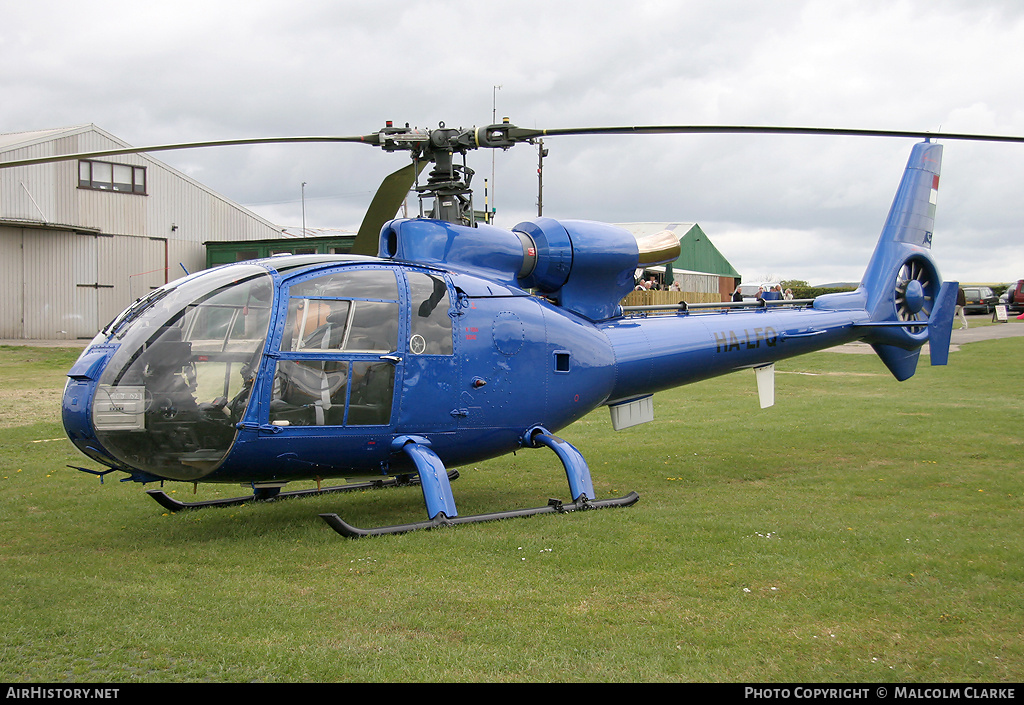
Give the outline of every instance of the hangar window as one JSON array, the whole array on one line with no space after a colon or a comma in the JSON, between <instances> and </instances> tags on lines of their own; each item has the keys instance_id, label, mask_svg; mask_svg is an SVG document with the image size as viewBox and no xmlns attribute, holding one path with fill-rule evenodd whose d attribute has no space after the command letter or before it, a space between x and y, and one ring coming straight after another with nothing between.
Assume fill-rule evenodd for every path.
<instances>
[{"instance_id":1,"label":"hangar window","mask_svg":"<svg viewBox=\"0 0 1024 705\"><path fill-rule=\"evenodd\" d=\"M146 167L117 164L107 162L88 160L79 160L79 188L139 194L146 195Z\"/></svg>"}]
</instances>

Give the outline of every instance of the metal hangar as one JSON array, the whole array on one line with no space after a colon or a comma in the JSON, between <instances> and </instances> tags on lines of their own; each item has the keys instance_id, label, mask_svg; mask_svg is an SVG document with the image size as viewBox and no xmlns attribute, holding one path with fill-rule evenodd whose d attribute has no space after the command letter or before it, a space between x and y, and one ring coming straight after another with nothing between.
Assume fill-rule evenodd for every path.
<instances>
[{"instance_id":1,"label":"metal hangar","mask_svg":"<svg viewBox=\"0 0 1024 705\"><path fill-rule=\"evenodd\" d=\"M61 339L90 338L129 303L156 287L207 266L205 243L213 239L234 241L282 238L281 229L174 169L143 153L96 159L83 159L0 170L0 301L0 339ZM131 146L92 124L72 127L0 135L0 161L121 148Z\"/></svg>"}]
</instances>

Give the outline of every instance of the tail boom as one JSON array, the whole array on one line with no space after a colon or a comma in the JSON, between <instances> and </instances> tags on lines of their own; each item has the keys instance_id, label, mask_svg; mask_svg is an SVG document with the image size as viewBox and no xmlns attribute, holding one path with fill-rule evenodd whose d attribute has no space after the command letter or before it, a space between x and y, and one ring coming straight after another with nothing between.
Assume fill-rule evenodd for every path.
<instances>
[{"instance_id":1,"label":"tail boom","mask_svg":"<svg viewBox=\"0 0 1024 705\"><path fill-rule=\"evenodd\" d=\"M857 326L870 320L863 310L819 311L809 308L776 310L732 311L725 313L701 313L620 320L603 324L602 329L616 353L616 383L610 397L612 401L640 396L744 369L760 367L777 361L858 340L863 334Z\"/></svg>"}]
</instances>

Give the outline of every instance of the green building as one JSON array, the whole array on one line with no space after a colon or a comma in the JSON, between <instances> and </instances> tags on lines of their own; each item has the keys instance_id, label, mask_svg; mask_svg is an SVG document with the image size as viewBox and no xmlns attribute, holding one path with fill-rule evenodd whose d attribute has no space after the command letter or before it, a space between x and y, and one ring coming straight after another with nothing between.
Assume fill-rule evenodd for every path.
<instances>
[{"instance_id":1,"label":"green building","mask_svg":"<svg viewBox=\"0 0 1024 705\"><path fill-rule=\"evenodd\" d=\"M282 254L344 254L350 251L356 235L355 232L322 228L290 228L284 230L281 238L245 241L206 241L207 268L224 264L267 257Z\"/></svg>"}]
</instances>

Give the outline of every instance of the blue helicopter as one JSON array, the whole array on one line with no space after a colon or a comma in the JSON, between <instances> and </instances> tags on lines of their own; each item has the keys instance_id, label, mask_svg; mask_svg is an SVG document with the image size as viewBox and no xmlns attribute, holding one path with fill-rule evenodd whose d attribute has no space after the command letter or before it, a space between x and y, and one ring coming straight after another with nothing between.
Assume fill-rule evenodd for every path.
<instances>
[{"instance_id":1,"label":"blue helicopter","mask_svg":"<svg viewBox=\"0 0 1024 705\"><path fill-rule=\"evenodd\" d=\"M1019 141L1015 138L831 129L674 126L529 130L505 123L480 128L420 130L390 125L367 136L305 139L362 143L412 154L412 162L386 179L370 206L350 254L284 256L220 266L172 282L139 299L100 332L69 371L61 412L71 443L105 470L80 469L100 475L121 470L134 482L238 483L253 488L252 496L202 502L178 502L159 489L148 492L170 510L414 483L421 487L428 518L415 523L366 529L351 526L334 513L320 516L341 535L358 537L506 518L633 505L639 495L598 499L584 455L556 433L601 405L608 407L616 430L653 420L652 395L659 391L740 370L755 370L763 407L772 403L774 362L853 341L866 341L900 382L914 374L922 346L929 343L931 365L946 364L958 283L942 281L930 252L942 149L935 138ZM915 145L860 288L811 300L679 305L663 312L624 309L620 302L634 286L637 269L675 260L679 244L672 236L640 240L620 227L590 221L537 218L506 230L473 220L469 169L452 158L477 148L502 148L562 134L691 133L730 132L880 135L927 138ZM450 485L461 466L529 447L553 450L567 477L571 502L551 500L545 506L469 516L459 515ZM425 218L393 219L411 189L434 204ZM245 142L230 141L115 150L67 158ZM281 492L288 482L312 480L317 489ZM329 477L366 480L332 487L320 486ZM426 164L435 165L424 184L418 180Z\"/></svg>"}]
</instances>

